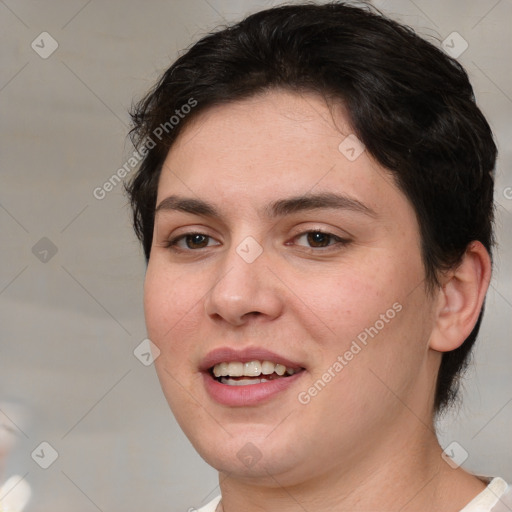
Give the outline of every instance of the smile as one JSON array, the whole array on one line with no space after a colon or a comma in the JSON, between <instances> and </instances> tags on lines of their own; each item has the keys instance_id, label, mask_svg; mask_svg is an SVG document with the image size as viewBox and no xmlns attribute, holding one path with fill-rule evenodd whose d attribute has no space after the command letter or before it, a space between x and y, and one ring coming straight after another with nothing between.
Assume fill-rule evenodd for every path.
<instances>
[{"instance_id":1,"label":"smile","mask_svg":"<svg viewBox=\"0 0 512 512\"><path fill-rule=\"evenodd\" d=\"M209 396L215 403L231 407L241 407L254 406L266 403L279 396L284 396L283 392L291 387L297 380L302 378L307 372L304 363L294 360L260 347L254 346L244 348L222 347L213 350L204 357L199 367L205 389Z\"/></svg>"},{"instance_id":2,"label":"smile","mask_svg":"<svg viewBox=\"0 0 512 512\"><path fill-rule=\"evenodd\" d=\"M303 370L302 368L295 368L287 367L281 364L270 361L262 361L255 360L247 362L234 361L218 363L210 369L215 379L220 383L232 386L244 386L265 383L276 379L288 377Z\"/></svg>"}]
</instances>

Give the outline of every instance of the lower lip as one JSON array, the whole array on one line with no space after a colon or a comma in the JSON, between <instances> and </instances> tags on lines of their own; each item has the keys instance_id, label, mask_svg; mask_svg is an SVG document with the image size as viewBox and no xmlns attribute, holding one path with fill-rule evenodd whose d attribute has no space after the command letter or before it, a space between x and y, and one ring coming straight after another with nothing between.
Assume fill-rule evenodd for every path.
<instances>
[{"instance_id":1,"label":"lower lip","mask_svg":"<svg viewBox=\"0 0 512 512\"><path fill-rule=\"evenodd\" d=\"M267 401L284 391L294 384L304 372L303 370L289 377L284 377L257 384L253 384L241 386L232 386L218 382L209 372L203 372L203 377L206 389L213 400L223 405L232 406L247 406L256 405Z\"/></svg>"}]
</instances>

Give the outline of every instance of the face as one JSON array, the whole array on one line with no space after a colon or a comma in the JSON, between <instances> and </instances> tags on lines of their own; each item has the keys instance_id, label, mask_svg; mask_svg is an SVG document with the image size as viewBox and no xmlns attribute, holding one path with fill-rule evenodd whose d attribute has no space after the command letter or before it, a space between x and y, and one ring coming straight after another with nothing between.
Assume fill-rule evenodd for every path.
<instances>
[{"instance_id":1,"label":"face","mask_svg":"<svg viewBox=\"0 0 512 512\"><path fill-rule=\"evenodd\" d=\"M145 281L145 313L149 337L161 352L154 363L165 395L178 422L201 456L214 467L241 478L265 479L270 473L288 485L321 476L366 457L390 456L402 439L421 425L416 416L428 418L437 363L427 346L433 323L434 301L426 294L418 225L412 206L390 177L351 135L352 131L341 107L332 114L320 97L276 91L206 111L186 127L169 153L159 180L154 238Z\"/></svg>"}]
</instances>

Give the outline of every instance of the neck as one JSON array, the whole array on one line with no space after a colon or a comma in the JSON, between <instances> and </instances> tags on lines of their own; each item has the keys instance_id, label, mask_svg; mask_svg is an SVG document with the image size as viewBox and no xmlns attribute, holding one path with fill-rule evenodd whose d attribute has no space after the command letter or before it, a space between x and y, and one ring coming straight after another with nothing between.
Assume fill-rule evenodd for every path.
<instances>
[{"instance_id":1,"label":"neck","mask_svg":"<svg viewBox=\"0 0 512 512\"><path fill-rule=\"evenodd\" d=\"M266 511L295 512L301 508L318 512L337 510L399 510L403 512L441 510L448 512L458 512L475 496L485 488L485 484L475 477L460 469L452 469L441 457L442 452L434 432L423 425L408 436L394 434L386 443L381 443L369 453L361 453L347 461L332 465L324 472L303 479L293 484L280 485L288 480L287 475L270 475L264 482L220 473L222 504L219 510L230 512L242 510L246 512Z\"/></svg>"}]
</instances>

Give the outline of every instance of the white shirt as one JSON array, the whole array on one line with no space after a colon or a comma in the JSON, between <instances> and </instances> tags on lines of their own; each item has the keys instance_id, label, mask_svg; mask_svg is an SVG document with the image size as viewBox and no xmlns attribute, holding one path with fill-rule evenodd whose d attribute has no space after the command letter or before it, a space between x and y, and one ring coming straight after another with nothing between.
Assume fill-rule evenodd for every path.
<instances>
[{"instance_id":1,"label":"white shirt","mask_svg":"<svg viewBox=\"0 0 512 512\"><path fill-rule=\"evenodd\" d=\"M508 485L502 478L496 477L491 479L487 487L459 512L510 512L512 509L512 486ZM222 497L218 496L206 505L196 512L214 512Z\"/></svg>"},{"instance_id":2,"label":"white shirt","mask_svg":"<svg viewBox=\"0 0 512 512\"><path fill-rule=\"evenodd\" d=\"M486 488L461 510L460 512L510 512L512 509L512 486L508 485L503 479L496 477L491 480Z\"/></svg>"}]
</instances>

